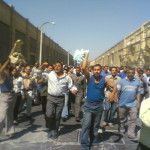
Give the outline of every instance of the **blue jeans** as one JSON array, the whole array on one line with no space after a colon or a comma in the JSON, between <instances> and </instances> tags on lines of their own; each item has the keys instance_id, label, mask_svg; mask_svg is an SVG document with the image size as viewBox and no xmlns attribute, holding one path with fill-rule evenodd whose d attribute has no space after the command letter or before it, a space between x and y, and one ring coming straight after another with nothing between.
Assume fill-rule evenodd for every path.
<instances>
[{"instance_id":1,"label":"blue jeans","mask_svg":"<svg viewBox=\"0 0 150 150\"><path fill-rule=\"evenodd\" d=\"M68 116L68 106L69 94L67 92L65 95L65 100L62 113L61 116L63 118L67 118Z\"/></svg>"},{"instance_id":2,"label":"blue jeans","mask_svg":"<svg viewBox=\"0 0 150 150\"><path fill-rule=\"evenodd\" d=\"M91 102L87 100L86 100L84 104L84 113L82 126L81 137L81 148L87 150L88 148L88 144L93 145L99 144L98 143L98 131L100 123L102 111L103 111L103 103L102 101L96 102ZM90 141L89 143L88 139L90 135Z\"/></svg>"},{"instance_id":3,"label":"blue jeans","mask_svg":"<svg viewBox=\"0 0 150 150\"><path fill-rule=\"evenodd\" d=\"M105 99L103 105L104 103L104 122L108 123L112 123L112 121L114 117L117 107L117 103L115 102L111 102L111 103L107 101L109 100Z\"/></svg>"}]
</instances>

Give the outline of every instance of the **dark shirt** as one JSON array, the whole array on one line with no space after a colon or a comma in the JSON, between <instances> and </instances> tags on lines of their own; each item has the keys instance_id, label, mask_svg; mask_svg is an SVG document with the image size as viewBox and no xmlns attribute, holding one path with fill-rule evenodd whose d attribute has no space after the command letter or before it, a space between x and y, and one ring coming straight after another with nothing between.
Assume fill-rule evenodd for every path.
<instances>
[{"instance_id":1,"label":"dark shirt","mask_svg":"<svg viewBox=\"0 0 150 150\"><path fill-rule=\"evenodd\" d=\"M6 92L12 92L13 88L13 79L14 78L10 77L7 76L4 82L5 83L0 84L0 92L3 92L1 93Z\"/></svg>"},{"instance_id":2,"label":"dark shirt","mask_svg":"<svg viewBox=\"0 0 150 150\"><path fill-rule=\"evenodd\" d=\"M106 86L105 77L101 77L101 79L99 83L95 83L94 81L94 77L93 75L90 79L90 81L88 85L87 92L87 99L88 101L93 102L101 101L105 98L104 91L104 90Z\"/></svg>"}]
</instances>

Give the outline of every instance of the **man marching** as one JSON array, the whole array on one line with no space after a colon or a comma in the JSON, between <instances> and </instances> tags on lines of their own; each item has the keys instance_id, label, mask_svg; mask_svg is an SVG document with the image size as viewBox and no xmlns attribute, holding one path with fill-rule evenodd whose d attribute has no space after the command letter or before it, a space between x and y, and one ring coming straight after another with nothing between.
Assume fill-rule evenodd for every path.
<instances>
[{"instance_id":1,"label":"man marching","mask_svg":"<svg viewBox=\"0 0 150 150\"><path fill-rule=\"evenodd\" d=\"M103 101L105 97L104 92L104 90L106 86L107 85L113 88L113 90L109 97L109 101L113 101L115 97L115 94L117 91L116 85L109 79L107 77L103 77L100 75L101 71L101 65L98 64L94 66L93 71L94 75L90 76L89 72L86 69L87 62L89 54L87 53L85 53L85 58L84 58L82 66L83 72L87 80L88 87L87 88L87 96L86 100L84 104L84 113L82 126L81 139L81 149L84 150L89 150L88 145L93 146L98 144L98 140L97 135L98 137L98 131L101 118L101 116L103 109ZM90 134L90 143L88 142L88 138Z\"/></svg>"}]
</instances>

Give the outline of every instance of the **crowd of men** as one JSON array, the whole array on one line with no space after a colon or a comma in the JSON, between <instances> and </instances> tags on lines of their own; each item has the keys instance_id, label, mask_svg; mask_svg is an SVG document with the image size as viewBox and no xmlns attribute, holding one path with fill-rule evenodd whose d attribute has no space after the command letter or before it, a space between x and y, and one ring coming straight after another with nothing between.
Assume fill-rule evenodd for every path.
<instances>
[{"instance_id":1,"label":"crowd of men","mask_svg":"<svg viewBox=\"0 0 150 150\"><path fill-rule=\"evenodd\" d=\"M21 62L17 65L9 63L4 63L0 65L0 133L1 133L5 124L6 135L11 138L15 136L15 131L14 126L19 124L18 116L21 110L24 108L26 109L26 119L32 119L32 106L37 101L41 103L45 121L46 121L46 126L49 130L48 138L55 140L59 135L59 128L61 119L66 122L70 115L74 117L76 122L82 122L81 141L81 150L88 150L90 146L95 146L100 143L98 136L101 126L105 127L108 126L112 128L114 127L114 117L117 116L118 122L118 131L122 134L127 133L129 139L134 140L137 138L136 120L139 116L139 112L142 101L150 97L150 69L142 70L142 68L133 68L125 66L121 67L114 67L102 66L99 64L89 67L87 65L89 53L85 53L85 57L83 61L82 65L74 67L65 65L61 62L57 62L51 66L46 62L41 65L37 62L33 66L29 66ZM144 144L141 141L137 149L147 150L144 148L150 148L150 145ZM83 111L83 119L81 116ZM81 108L83 103L83 109ZM126 124L127 120L129 124ZM126 125L128 126L126 131Z\"/></svg>"}]
</instances>

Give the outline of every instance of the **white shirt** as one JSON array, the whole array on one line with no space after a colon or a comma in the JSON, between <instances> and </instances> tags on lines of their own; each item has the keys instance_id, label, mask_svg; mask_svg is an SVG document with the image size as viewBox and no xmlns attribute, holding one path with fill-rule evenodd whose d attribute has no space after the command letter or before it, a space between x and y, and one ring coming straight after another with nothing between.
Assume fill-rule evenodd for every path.
<instances>
[{"instance_id":1,"label":"white shirt","mask_svg":"<svg viewBox=\"0 0 150 150\"><path fill-rule=\"evenodd\" d=\"M32 70L31 74L36 77L41 75L42 74L42 70L38 69L39 68L34 67Z\"/></svg>"},{"instance_id":2,"label":"white shirt","mask_svg":"<svg viewBox=\"0 0 150 150\"><path fill-rule=\"evenodd\" d=\"M53 71L49 72L51 73L43 73L43 75L47 77L48 81L48 92L50 95L57 96L61 96L66 94L68 90L68 89L72 91L73 90L77 90L77 89L73 84L72 80L68 75L64 74L61 78L57 78L57 74Z\"/></svg>"},{"instance_id":3,"label":"white shirt","mask_svg":"<svg viewBox=\"0 0 150 150\"><path fill-rule=\"evenodd\" d=\"M149 87L150 85L150 77L149 77L145 74L142 75L147 79L147 83Z\"/></svg>"},{"instance_id":4,"label":"white shirt","mask_svg":"<svg viewBox=\"0 0 150 150\"><path fill-rule=\"evenodd\" d=\"M24 90L24 85L23 78L22 77L14 78L13 76L13 91L16 93L21 92L22 93L23 88Z\"/></svg>"}]
</instances>

